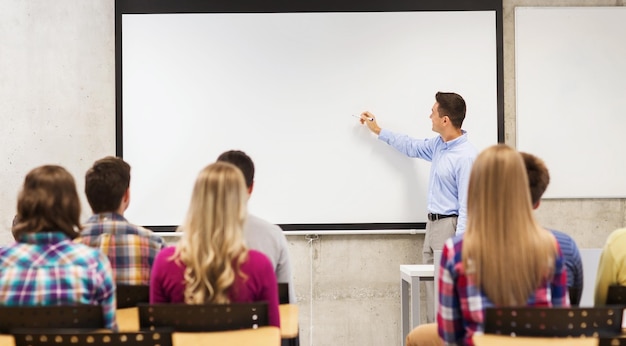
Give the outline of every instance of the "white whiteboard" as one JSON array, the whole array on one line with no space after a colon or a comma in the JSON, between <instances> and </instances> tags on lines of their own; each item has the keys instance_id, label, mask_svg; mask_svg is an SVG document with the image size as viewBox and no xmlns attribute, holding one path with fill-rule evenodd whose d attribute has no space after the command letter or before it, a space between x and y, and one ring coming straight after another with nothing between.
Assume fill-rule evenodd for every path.
<instances>
[{"instance_id":1,"label":"white whiteboard","mask_svg":"<svg viewBox=\"0 0 626 346\"><path fill-rule=\"evenodd\" d=\"M197 13L175 14L122 14L123 138L123 156L132 166L131 205L127 213L129 219L144 225L178 225L184 217L195 177L201 168L212 162L225 150L240 149L249 154L256 163L255 188L249 203L250 211L278 224L414 223L426 221L426 194L430 164L421 160L407 158L376 138L351 115L367 110L377 115L381 126L419 137L434 137L429 118L436 91L454 91L466 98L468 113L464 127L469 133L469 139L480 149L497 142L496 11L443 12L286 13L222 14Z\"/></svg>"},{"instance_id":2,"label":"white whiteboard","mask_svg":"<svg viewBox=\"0 0 626 346\"><path fill-rule=\"evenodd\" d=\"M544 159L550 171L551 181L544 198L626 198L626 156L624 150L626 143L624 132L626 125L626 7L583 7L531 8L517 7L515 14L515 26L517 129L517 149L535 154Z\"/></svg>"}]
</instances>

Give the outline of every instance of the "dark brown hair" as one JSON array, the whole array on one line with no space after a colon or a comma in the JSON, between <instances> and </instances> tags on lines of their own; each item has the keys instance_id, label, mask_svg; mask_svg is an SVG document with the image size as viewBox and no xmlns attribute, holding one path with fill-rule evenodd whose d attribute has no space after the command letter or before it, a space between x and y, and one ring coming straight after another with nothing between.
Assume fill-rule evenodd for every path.
<instances>
[{"instance_id":1,"label":"dark brown hair","mask_svg":"<svg viewBox=\"0 0 626 346\"><path fill-rule=\"evenodd\" d=\"M89 203L94 213L111 212L117 211L120 206L123 197L129 187L130 181L130 165L120 158L108 156L94 162L93 166L87 171L85 178L85 193Z\"/></svg>"},{"instance_id":2,"label":"dark brown hair","mask_svg":"<svg viewBox=\"0 0 626 346\"><path fill-rule=\"evenodd\" d=\"M254 180L255 169L254 164L252 160L245 152L238 150L231 150L223 153L218 157L217 161L221 161L230 163L236 166L241 170L243 174L245 179L246 185L249 189L252 185Z\"/></svg>"},{"instance_id":3,"label":"dark brown hair","mask_svg":"<svg viewBox=\"0 0 626 346\"><path fill-rule=\"evenodd\" d=\"M520 152L526 167L529 182L532 204L536 205L540 200L550 182L550 177L549 172L543 160L531 154L523 152Z\"/></svg>"},{"instance_id":4,"label":"dark brown hair","mask_svg":"<svg viewBox=\"0 0 626 346\"><path fill-rule=\"evenodd\" d=\"M70 173L62 167L54 165L45 165L32 170L26 175L23 187L18 196L16 222L11 230L17 239L21 234L52 231L61 231L73 239L77 237L81 227L79 222L81 209L74 179Z\"/></svg>"},{"instance_id":5,"label":"dark brown hair","mask_svg":"<svg viewBox=\"0 0 626 346\"><path fill-rule=\"evenodd\" d=\"M435 96L437 102L439 106L438 109L440 116L448 116L455 127L460 129L464 120L466 112L466 104L463 98L459 95L455 93L447 92L437 92Z\"/></svg>"}]
</instances>

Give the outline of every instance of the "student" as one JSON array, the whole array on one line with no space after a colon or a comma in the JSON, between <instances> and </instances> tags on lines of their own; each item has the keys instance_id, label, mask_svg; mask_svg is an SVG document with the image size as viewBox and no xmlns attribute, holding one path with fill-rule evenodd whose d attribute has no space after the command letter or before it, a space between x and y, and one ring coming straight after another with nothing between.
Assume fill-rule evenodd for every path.
<instances>
[{"instance_id":1,"label":"student","mask_svg":"<svg viewBox=\"0 0 626 346\"><path fill-rule=\"evenodd\" d=\"M472 335L483 330L485 308L497 306L569 306L565 265L556 240L552 234L537 224L534 218L525 166L520 154L503 144L487 148L477 158L472 168L468 193L468 222L465 234L448 239L444 247L439 269L439 306L436 324L418 326L407 337L407 345L450 345L473 345ZM437 340L434 336L435 328L441 339Z\"/></svg>"},{"instance_id":2,"label":"student","mask_svg":"<svg viewBox=\"0 0 626 346\"><path fill-rule=\"evenodd\" d=\"M85 193L94 214L87 221L78 241L90 246L98 248L108 256L114 273L116 283L128 285L148 285L151 268L157 253L165 246L163 239L147 229L130 223L124 218L124 213L130 202L130 166L120 158L108 156L95 162L87 172L85 178Z\"/></svg>"},{"instance_id":3,"label":"student","mask_svg":"<svg viewBox=\"0 0 626 346\"><path fill-rule=\"evenodd\" d=\"M452 236L461 234L465 231L467 212L467 189L471 167L478 151L468 140L467 134L461 127L466 115L466 104L463 98L456 93L442 92L437 92L435 96L436 101L432 108L430 118L432 122L432 128L439 136L427 139L417 139L404 135L395 133L379 127L373 114L367 112L361 113L361 123L365 125L383 141L409 157L416 157L431 162L430 176L427 206L429 214L423 246L422 263L433 264L435 250L441 250L445 241ZM434 322L434 284L426 284L427 322Z\"/></svg>"},{"instance_id":4,"label":"student","mask_svg":"<svg viewBox=\"0 0 626 346\"><path fill-rule=\"evenodd\" d=\"M150 303L181 303L194 304L267 301L269 310L269 324L275 326L280 326L278 306L278 289L275 274L270 260L261 252L246 249L243 238L243 227L247 213L246 207L248 195L243 175L236 166L223 162L216 162L203 169L196 180L186 218L180 228L183 234L176 247L167 247L158 254L153 267L150 283Z\"/></svg>"},{"instance_id":5,"label":"student","mask_svg":"<svg viewBox=\"0 0 626 346\"><path fill-rule=\"evenodd\" d=\"M562 232L554 230L548 230L553 233L558 243L565 261L568 283L569 292L574 294L574 296L570 295L570 301L572 305L578 305L582 296L583 284L583 270L581 256L577 245L573 239L568 235ZM547 187L550 181L549 171L542 160L531 154L520 152L524 161L528 176L532 203L533 203L533 209L537 209L540 204L541 198Z\"/></svg>"},{"instance_id":6,"label":"student","mask_svg":"<svg viewBox=\"0 0 626 346\"><path fill-rule=\"evenodd\" d=\"M12 229L17 243L0 249L0 304L12 306L67 305L79 304L102 305L105 328L116 329L115 314L115 286L109 260L100 251L72 241L78 236L80 212L80 204L73 177L61 166L48 165L36 168L29 172L25 178L23 187L18 197L16 222Z\"/></svg>"},{"instance_id":7,"label":"student","mask_svg":"<svg viewBox=\"0 0 626 346\"><path fill-rule=\"evenodd\" d=\"M623 266L626 264L626 228L622 228L613 231L607 239L602 251L599 262L594 293L594 305L600 307L606 305L609 285L621 285L626 286L626 267Z\"/></svg>"},{"instance_id":8,"label":"student","mask_svg":"<svg viewBox=\"0 0 626 346\"><path fill-rule=\"evenodd\" d=\"M244 226L244 237L246 245L251 249L257 250L265 254L272 262L278 283L287 283L289 287L289 299L290 303L296 303L295 290L292 281L292 272L288 249L288 245L287 240L281 228L254 215L248 214L246 222ZM228 162L238 167L243 172L246 183L249 196L253 189L255 168L252 160L244 151L235 150L223 152L216 161Z\"/></svg>"}]
</instances>

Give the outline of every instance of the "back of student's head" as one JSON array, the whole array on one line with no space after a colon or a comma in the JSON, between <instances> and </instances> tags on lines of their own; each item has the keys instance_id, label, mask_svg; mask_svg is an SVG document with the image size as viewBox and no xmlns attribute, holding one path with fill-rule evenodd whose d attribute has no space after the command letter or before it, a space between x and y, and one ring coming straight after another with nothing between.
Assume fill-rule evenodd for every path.
<instances>
[{"instance_id":1,"label":"back of student's head","mask_svg":"<svg viewBox=\"0 0 626 346\"><path fill-rule=\"evenodd\" d=\"M223 153L218 157L217 161L228 162L238 167L242 172L244 176L247 188L250 188L254 181L255 168L252 160L245 152L238 150L231 150Z\"/></svg>"},{"instance_id":2,"label":"back of student's head","mask_svg":"<svg viewBox=\"0 0 626 346\"><path fill-rule=\"evenodd\" d=\"M504 306L525 305L529 296L548 276L552 275L555 256L554 238L538 225L534 218L525 166L520 153L505 145L501 144L487 148L479 154L473 165L470 178L467 205L468 210L467 229L463 242L463 261L467 271L475 274L475 281L484 291L494 304Z\"/></svg>"},{"instance_id":3,"label":"back of student's head","mask_svg":"<svg viewBox=\"0 0 626 346\"><path fill-rule=\"evenodd\" d=\"M239 265L245 260L247 253L243 240L243 226L247 213L246 207L248 194L242 173L236 166L225 162L217 162L206 167L199 173L194 186L190 204L186 218L181 228L184 234L177 246L176 256L187 266L186 279L185 301L190 304L213 303L229 303L228 292L234 281L235 275L239 275Z\"/></svg>"},{"instance_id":4,"label":"back of student's head","mask_svg":"<svg viewBox=\"0 0 626 346\"><path fill-rule=\"evenodd\" d=\"M86 172L85 179L85 193L89 203L94 213L113 212L119 209L123 197L129 187L130 181L130 165L120 158L109 156L94 162L93 166Z\"/></svg>"},{"instance_id":5,"label":"back of student's head","mask_svg":"<svg viewBox=\"0 0 626 346\"><path fill-rule=\"evenodd\" d=\"M16 221L12 229L13 234L17 238L26 233L61 231L73 239L78 236L80 229L80 203L74 180L71 174L62 167L54 165L45 165L33 169L26 175L22 189L18 196Z\"/></svg>"},{"instance_id":6,"label":"back of student's head","mask_svg":"<svg viewBox=\"0 0 626 346\"><path fill-rule=\"evenodd\" d=\"M442 117L447 115L455 128L461 128L466 114L466 104L463 98L459 95L455 93L449 92L437 92L435 96L438 106L439 115Z\"/></svg>"},{"instance_id":7,"label":"back of student's head","mask_svg":"<svg viewBox=\"0 0 626 346\"><path fill-rule=\"evenodd\" d=\"M529 153L521 152L522 157L524 161L528 177L531 196L532 204L537 205L548 186L550 181L550 177L549 172L543 160Z\"/></svg>"}]
</instances>

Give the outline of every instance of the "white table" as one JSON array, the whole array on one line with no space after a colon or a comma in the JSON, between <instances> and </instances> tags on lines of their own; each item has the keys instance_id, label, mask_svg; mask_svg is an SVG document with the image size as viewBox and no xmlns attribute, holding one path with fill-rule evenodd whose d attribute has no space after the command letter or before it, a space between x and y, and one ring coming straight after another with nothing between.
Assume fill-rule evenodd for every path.
<instances>
[{"instance_id":1,"label":"white table","mask_svg":"<svg viewBox=\"0 0 626 346\"><path fill-rule=\"evenodd\" d=\"M405 344L407 335L412 329L420 324L420 283L424 281L434 281L434 264L421 264L419 265L400 265L401 281L401 336L402 344ZM409 303L410 296L410 305Z\"/></svg>"}]
</instances>

